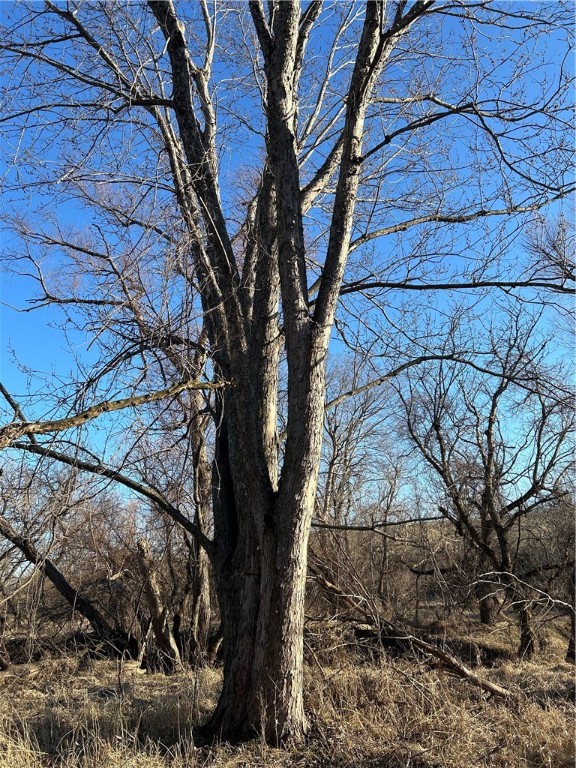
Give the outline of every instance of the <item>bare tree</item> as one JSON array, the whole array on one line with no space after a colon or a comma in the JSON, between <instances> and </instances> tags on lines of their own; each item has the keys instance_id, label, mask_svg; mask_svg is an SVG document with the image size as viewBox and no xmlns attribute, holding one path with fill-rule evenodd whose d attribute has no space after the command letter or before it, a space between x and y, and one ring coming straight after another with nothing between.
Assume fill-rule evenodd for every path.
<instances>
[{"instance_id":1,"label":"bare tree","mask_svg":"<svg viewBox=\"0 0 576 768\"><path fill-rule=\"evenodd\" d=\"M504 333L492 332L492 353L479 365L463 371L460 365L443 361L413 377L405 389L397 388L405 414L405 426L409 438L432 473L432 486L438 493L438 508L468 545L476 558L474 580L483 623L493 623L497 606L494 583L477 577L484 572L491 570L509 574L508 591L517 609L521 632L520 654L530 656L535 651L535 638L530 619L529 601L521 592L521 585L517 577L519 526L522 518L566 496L573 449L574 413L570 396L560 373L558 379L545 379L542 358L547 345L530 341L532 328L524 314L515 318Z\"/></svg>"},{"instance_id":2,"label":"bare tree","mask_svg":"<svg viewBox=\"0 0 576 768\"><path fill-rule=\"evenodd\" d=\"M260 729L274 743L302 739L307 727L302 694L304 597L308 542L320 466L325 394L325 366L341 294L368 302L371 312L359 317L352 298L339 326L346 341L362 342L362 329L389 321L385 356L397 365L413 355L403 349L408 327L395 323L382 299L382 290L451 288L565 289L565 275L539 280L529 269L502 280L502 252L473 250L490 221L517 219L565 195L570 139L566 130L570 96L564 63L571 12L559 4L518 9L483 0L473 4L425 0L335 5L254 0L246 6L149 0L147 6L61 3L19 4L11 10L0 44L12 82L5 111L15 163L8 176L14 187L28 186L66 213L71 200L81 201L85 227L19 217L13 222L23 244L20 254L41 286L36 306L60 306L69 324L97 338L103 359L57 403L59 417L43 425L12 408L16 420L2 431L3 443L107 476L156 501L199 540L214 567L224 642L224 684L207 732L225 739L245 738ZM100 458L58 449L42 440L13 442L17 436L55 434L113 409L140 407L151 429L158 419L149 399L188 397L202 374L213 389L214 456L212 476L214 535L212 540L157 489L132 477L128 452L122 466L110 467ZM470 230L468 251L438 283L439 255L465 247L464 226ZM204 407L187 401L184 417L193 430L197 456L205 442L194 424ZM287 395L282 446L278 434L279 387L283 370ZM48 276L41 258L56 253L59 274ZM206 346L210 365L198 368L195 354ZM541 44L543 33L555 42L553 55ZM99 396L102 407L85 408Z\"/></svg>"},{"instance_id":3,"label":"bare tree","mask_svg":"<svg viewBox=\"0 0 576 768\"><path fill-rule=\"evenodd\" d=\"M103 652L113 654L126 651L135 657L139 647L146 667L155 666L159 671L172 672L183 662L201 666L207 661L210 606L210 589L199 590L200 569L197 560L197 547L186 531L158 509L157 505L133 501L129 503L116 494L107 492L94 477L83 477L73 470L58 471L58 464L46 464L31 471L24 461L5 466L0 483L0 536L13 546L4 552L7 569L3 586L3 601L17 621L20 614L18 595L23 580L47 584L38 600L38 614L64 642L77 636L79 616L89 623L96 637L83 637L82 641L104 644ZM177 467L167 465L164 452L165 475L169 476ZM5 623L8 630L17 630L14 620ZM26 616L26 627L30 635L32 625ZM42 578L34 578L31 564ZM147 639L147 629L151 625L154 632Z\"/></svg>"},{"instance_id":4,"label":"bare tree","mask_svg":"<svg viewBox=\"0 0 576 768\"><path fill-rule=\"evenodd\" d=\"M363 513L378 500L382 509L389 508L396 491L399 469L386 466L389 452L385 450L385 425L391 414L384 406L388 393L383 386L367 387L366 374L363 370L361 355L355 357L344 356L329 370L324 427L324 444L320 476L318 506L318 519L342 525L354 522L366 522Z\"/></svg>"}]
</instances>

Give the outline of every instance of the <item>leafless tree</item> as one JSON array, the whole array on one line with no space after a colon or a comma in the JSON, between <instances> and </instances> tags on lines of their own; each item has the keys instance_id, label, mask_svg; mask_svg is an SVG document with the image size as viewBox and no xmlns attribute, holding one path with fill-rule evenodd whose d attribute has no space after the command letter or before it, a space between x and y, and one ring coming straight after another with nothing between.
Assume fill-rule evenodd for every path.
<instances>
[{"instance_id":1,"label":"leafless tree","mask_svg":"<svg viewBox=\"0 0 576 768\"><path fill-rule=\"evenodd\" d=\"M504 332L492 331L491 353L473 367L442 361L418 372L398 393L404 410L406 433L432 474L432 487L438 494L438 508L476 555L474 578L482 623L492 623L497 607L494 585L476 576L489 570L510 574L509 591L517 607L521 630L520 655L532 655L535 641L527 602L519 592L520 584L517 578L519 526L524 517L567 496L573 451L574 411L558 362L554 366L557 377L546 378L542 360L547 345L530 338L535 326L522 314L512 319Z\"/></svg>"},{"instance_id":2,"label":"leafless tree","mask_svg":"<svg viewBox=\"0 0 576 768\"><path fill-rule=\"evenodd\" d=\"M307 730L302 693L302 638L307 549L321 459L327 356L336 321L345 343L361 343L367 327L385 340L379 356L397 366L434 346L437 330L416 343L407 323L414 306L388 302L389 291L485 290L568 291L566 274L541 277L526 263L503 279L506 249L525 216L566 195L570 151L568 57L571 10L559 3L518 8L482 0L474 4L428 0L326 5L314 0L303 6L292 0L221 5L152 0L145 6L70 2L63 5L48 1L42 6L20 3L11 8L0 35L9 87L3 119L15 163L8 171L8 192L18 211L13 223L20 240L13 258L29 265L40 287L36 306L60 306L70 327L93 337L102 355L89 374L66 389L49 421L28 417L29 405L11 405L13 421L1 431L1 443L96 472L150 498L199 540L214 568L224 641L224 681L220 700L206 731L219 738L242 739L261 729L271 742L299 740ZM129 454L116 467L82 451L48 444L43 436L78 427L96 416L137 406L152 429L158 415L148 402L180 397L195 456L202 456L204 406L187 393L209 389L214 428L212 488L213 539L152 485L132 476ZM15 190L34 190L41 216L22 216ZM284 438L279 446L278 395L283 370L286 402ZM489 222L500 222L505 244L498 247ZM126 441L129 419L120 418L116 442ZM80 205L81 227L70 221L73 205ZM202 471L198 494L204 496L207 483L203 456ZM45 259L56 257L57 275L50 275ZM340 296L347 295L347 310L337 317Z\"/></svg>"}]
</instances>

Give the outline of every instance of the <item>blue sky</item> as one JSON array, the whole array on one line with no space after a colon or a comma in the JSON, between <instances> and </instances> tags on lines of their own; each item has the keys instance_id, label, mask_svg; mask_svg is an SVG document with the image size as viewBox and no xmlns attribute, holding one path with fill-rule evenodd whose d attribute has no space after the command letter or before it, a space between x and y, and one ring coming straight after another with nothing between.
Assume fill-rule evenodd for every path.
<instances>
[{"instance_id":1,"label":"blue sky","mask_svg":"<svg viewBox=\"0 0 576 768\"><path fill-rule=\"evenodd\" d=\"M0 378L5 386L17 396L24 395L29 391L41 395L44 377L31 375L36 371L46 375L56 387L59 379L67 379L76 366L74 355L89 364L95 353L87 348L87 340L82 332L69 327L67 338L57 326L63 321L59 309L49 307L23 313L16 310L28 307L28 301L36 292L36 286L31 278L12 276L4 272L0 281ZM236 134L230 134L230 151L224 158L222 167L224 176L232 180L237 168L258 155L261 142L253 133L240 131ZM84 216L77 203L57 201L59 221L78 225ZM245 94L227 105L225 88L222 97L222 108L243 108L253 95ZM218 65L217 74L221 77L234 76L230 61ZM6 253L12 244L11 236L5 231L0 234L2 252ZM0 15L8 10L13 13L17 5L3 2L0 6ZM18 208L34 207L36 203L32 196L28 202L24 200L18 204ZM455 33L458 21L447 21L447 33ZM0 166L0 177L13 176L13 170ZM447 151L458 157L458 147L453 143ZM391 176L390 181L392 186L399 183L400 177ZM232 206L235 198L225 196L225 204ZM444 301L439 297L431 300L433 307ZM456 240L462 248L468 247L465 239ZM30 374L20 371L15 363L30 370ZM549 61L554 59L553 47L547 57ZM467 189L462 188L456 191L463 195L467 194ZM12 192L4 202L13 203ZM383 206L383 216L391 213ZM544 40L544 47L554 41ZM10 152L6 151L2 154L7 157ZM446 303L442 309L450 309ZM456 88L458 78L453 81Z\"/></svg>"},{"instance_id":2,"label":"blue sky","mask_svg":"<svg viewBox=\"0 0 576 768\"><path fill-rule=\"evenodd\" d=\"M63 320L60 310L52 306L40 307L31 311L30 299L39 294L36 281L24 275L11 273L4 264L0 264L1 273L0 288L0 380L14 396L41 393L46 375L55 383L61 378L66 378L75 367L70 351L88 361L90 356L85 335L68 327L65 335L62 330ZM0 228L0 251L3 255L14 247L15 240L9 231ZM5 171L0 164L0 174Z\"/></svg>"}]
</instances>

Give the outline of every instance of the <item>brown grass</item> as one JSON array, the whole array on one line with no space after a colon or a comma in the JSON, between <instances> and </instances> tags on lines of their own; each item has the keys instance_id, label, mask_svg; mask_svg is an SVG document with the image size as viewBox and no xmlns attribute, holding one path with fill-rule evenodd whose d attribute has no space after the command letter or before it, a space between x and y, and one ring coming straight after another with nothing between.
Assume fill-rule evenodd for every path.
<instances>
[{"instance_id":1,"label":"brown grass","mask_svg":"<svg viewBox=\"0 0 576 768\"><path fill-rule=\"evenodd\" d=\"M0 768L190 768L331 768L521 768L572 768L574 764L573 668L552 655L535 663L507 663L480 672L489 678L513 689L517 694L513 703L502 703L488 697L465 682L420 661L397 660L377 665L352 666L349 661L331 667L309 666L306 678L306 700L312 726L309 740L300 750L277 751L257 741L238 747L197 748L194 744L191 727L203 719L215 703L220 683L219 672L181 673L170 678L142 674L129 664L119 667L112 662L94 662L82 669L74 659L54 660L13 668L0 676Z\"/></svg>"}]
</instances>

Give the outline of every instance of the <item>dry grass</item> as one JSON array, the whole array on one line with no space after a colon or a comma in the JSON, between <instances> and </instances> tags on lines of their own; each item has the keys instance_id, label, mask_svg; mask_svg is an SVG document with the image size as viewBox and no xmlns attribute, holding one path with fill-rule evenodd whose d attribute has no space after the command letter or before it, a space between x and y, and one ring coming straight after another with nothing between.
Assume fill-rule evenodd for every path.
<instances>
[{"instance_id":1,"label":"dry grass","mask_svg":"<svg viewBox=\"0 0 576 768\"><path fill-rule=\"evenodd\" d=\"M539 674L537 665L511 665L514 675L503 669L483 670L483 674L519 691L518 682L528 678L541 695L536 699L529 684L514 703L503 703L487 697L467 683L438 670L431 670L423 665L396 662L381 669L347 669L309 681L308 693L312 709L320 713L317 728L334 756L333 762L317 765L440 768L473 768L482 766L571 768L574 764L573 735L573 705L567 698L573 672L567 664Z\"/></svg>"},{"instance_id":2,"label":"dry grass","mask_svg":"<svg viewBox=\"0 0 576 768\"><path fill-rule=\"evenodd\" d=\"M165 768L256 768L261 765L270 768L481 768L571 768L574 764L573 668L552 656L537 663L507 663L481 673L509 687L518 693L513 703L503 703L487 697L467 683L417 661L398 660L380 665L352 666L349 662L330 667L310 666L307 671L306 697L312 728L308 744L295 751L274 750L258 741L238 747L195 748L191 727L202 720L215 703L220 682L219 672L183 673L170 678L142 674L129 665L119 668L112 662L92 662L87 670L72 659L46 661L15 668L0 676L0 768Z\"/></svg>"}]
</instances>

